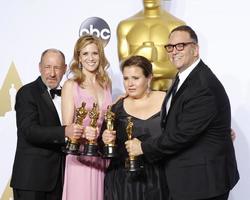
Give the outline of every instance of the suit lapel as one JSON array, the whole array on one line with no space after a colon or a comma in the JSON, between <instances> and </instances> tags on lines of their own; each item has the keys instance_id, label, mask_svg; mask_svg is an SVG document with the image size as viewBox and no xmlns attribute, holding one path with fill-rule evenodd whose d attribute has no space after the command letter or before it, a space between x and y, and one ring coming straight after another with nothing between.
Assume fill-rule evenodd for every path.
<instances>
[{"instance_id":1,"label":"suit lapel","mask_svg":"<svg viewBox=\"0 0 250 200\"><path fill-rule=\"evenodd\" d=\"M181 86L174 96L172 97L170 109L168 110L170 110L172 105L174 104L176 100L183 92L184 90L185 92L185 90L188 85L188 80L186 79Z\"/></svg>"},{"instance_id":2,"label":"suit lapel","mask_svg":"<svg viewBox=\"0 0 250 200\"><path fill-rule=\"evenodd\" d=\"M44 101L48 107L50 111L51 110L53 114L54 112L55 117L58 118L59 122L60 121L57 111L53 102L51 98L51 97L48 92L47 87L43 82L41 78L40 76L38 79L38 83L41 90L41 97Z\"/></svg>"},{"instance_id":3,"label":"suit lapel","mask_svg":"<svg viewBox=\"0 0 250 200\"><path fill-rule=\"evenodd\" d=\"M174 79L172 83L172 84L168 91L167 90L166 95L162 104L160 116L161 116L161 125L165 124L166 114L166 106L168 105L166 105L170 97L173 87Z\"/></svg>"},{"instance_id":4,"label":"suit lapel","mask_svg":"<svg viewBox=\"0 0 250 200\"><path fill-rule=\"evenodd\" d=\"M53 102L50 96L47 91L46 89L41 95L41 96L46 103L50 110L54 112L57 112Z\"/></svg>"},{"instance_id":5,"label":"suit lapel","mask_svg":"<svg viewBox=\"0 0 250 200\"><path fill-rule=\"evenodd\" d=\"M204 66L205 65L202 60L198 63L198 64L191 72L181 86L173 98L172 101L171 105L173 105L180 95L184 92L186 88L190 86L192 82L192 80L196 78L196 74L201 70L202 66Z\"/></svg>"},{"instance_id":6,"label":"suit lapel","mask_svg":"<svg viewBox=\"0 0 250 200\"><path fill-rule=\"evenodd\" d=\"M175 103L178 98L186 89L192 85L192 81L196 78L197 78L197 74L205 65L202 60L198 63L198 64L188 76L186 79L180 87L171 101L171 105L168 111L168 113L166 113L166 104L168 99L169 99L173 85L171 87L168 91L164 100L161 111L161 127L164 128L167 121L167 119L171 110L171 108Z\"/></svg>"}]
</instances>

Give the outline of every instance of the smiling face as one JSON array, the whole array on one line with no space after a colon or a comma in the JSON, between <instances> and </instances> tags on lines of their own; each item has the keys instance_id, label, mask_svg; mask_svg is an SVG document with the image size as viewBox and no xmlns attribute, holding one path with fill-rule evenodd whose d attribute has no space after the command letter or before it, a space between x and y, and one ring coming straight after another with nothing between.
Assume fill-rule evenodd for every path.
<instances>
[{"instance_id":1,"label":"smiling face","mask_svg":"<svg viewBox=\"0 0 250 200\"><path fill-rule=\"evenodd\" d=\"M54 50L48 50L43 56L40 63L39 64L39 68L41 75L42 80L47 87L51 89L58 87L62 78L65 73L66 69L66 66L64 58L58 51Z\"/></svg>"},{"instance_id":2,"label":"smiling face","mask_svg":"<svg viewBox=\"0 0 250 200\"><path fill-rule=\"evenodd\" d=\"M145 77L142 68L139 67L135 65L130 65L132 66L124 66L123 71L123 83L127 94L131 97L137 99L141 98L147 94L152 77L150 74L149 77Z\"/></svg>"},{"instance_id":3,"label":"smiling face","mask_svg":"<svg viewBox=\"0 0 250 200\"><path fill-rule=\"evenodd\" d=\"M93 73L97 71L99 66L100 61L100 57L97 45L95 43L91 43L87 45L80 50L79 59L79 61L82 65L83 71L88 72L89 72Z\"/></svg>"},{"instance_id":4,"label":"smiling face","mask_svg":"<svg viewBox=\"0 0 250 200\"><path fill-rule=\"evenodd\" d=\"M169 38L169 45L174 45L180 43L187 43L187 45L185 45L183 50L180 51L175 48L177 47L174 47L173 51L169 53L168 54L171 62L176 66L177 70L178 70L181 72L188 68L191 65L198 59L199 55L199 49L198 44L196 44L191 38L189 33L184 31L176 31L172 32ZM190 42L194 42L194 43L190 43Z\"/></svg>"}]
</instances>

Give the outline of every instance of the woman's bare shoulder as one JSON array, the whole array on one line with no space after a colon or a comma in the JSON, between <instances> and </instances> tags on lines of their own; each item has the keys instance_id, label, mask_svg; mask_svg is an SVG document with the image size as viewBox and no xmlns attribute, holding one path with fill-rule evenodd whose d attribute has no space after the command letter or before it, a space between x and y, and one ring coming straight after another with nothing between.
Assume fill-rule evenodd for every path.
<instances>
[{"instance_id":1,"label":"woman's bare shoulder","mask_svg":"<svg viewBox=\"0 0 250 200\"><path fill-rule=\"evenodd\" d=\"M63 87L64 88L71 88L77 83L74 81L75 80L69 79L65 81Z\"/></svg>"}]
</instances>

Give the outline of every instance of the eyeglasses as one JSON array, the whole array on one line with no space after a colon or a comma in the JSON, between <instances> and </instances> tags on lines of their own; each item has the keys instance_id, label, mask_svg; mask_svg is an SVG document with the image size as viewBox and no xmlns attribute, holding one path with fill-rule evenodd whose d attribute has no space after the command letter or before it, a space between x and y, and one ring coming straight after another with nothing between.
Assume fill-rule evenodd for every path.
<instances>
[{"instance_id":1,"label":"eyeglasses","mask_svg":"<svg viewBox=\"0 0 250 200\"><path fill-rule=\"evenodd\" d=\"M184 43L178 43L174 45L170 44L164 46L164 47L168 53L169 53L173 52L174 48L179 51L180 51L184 50L185 46L189 45L190 44L195 44L195 42L188 42Z\"/></svg>"}]
</instances>

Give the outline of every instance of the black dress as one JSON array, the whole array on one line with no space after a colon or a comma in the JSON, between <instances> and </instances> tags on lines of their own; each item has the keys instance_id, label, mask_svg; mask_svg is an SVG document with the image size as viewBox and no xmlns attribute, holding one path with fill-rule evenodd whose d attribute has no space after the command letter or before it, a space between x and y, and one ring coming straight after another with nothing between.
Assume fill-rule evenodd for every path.
<instances>
[{"instance_id":1,"label":"black dress","mask_svg":"<svg viewBox=\"0 0 250 200\"><path fill-rule=\"evenodd\" d=\"M105 176L104 189L104 200L153 200L151 199L159 200L166 200L168 197L168 192L164 170L164 166L163 163L159 162L151 164L145 159L141 156L138 158L142 160L144 167L140 172L130 172L126 171L125 167L125 160L128 156L127 152L125 148L124 143L127 139L126 128L128 122L127 117L129 116L124 109L123 104L123 100L121 100L111 108L116 115L114 126L117 135L116 144L117 144L118 156L112 159ZM160 121L160 112L155 114L146 120L139 119L135 117L131 116L133 124L133 136L143 141L150 137L155 137L161 134Z\"/></svg>"}]
</instances>

